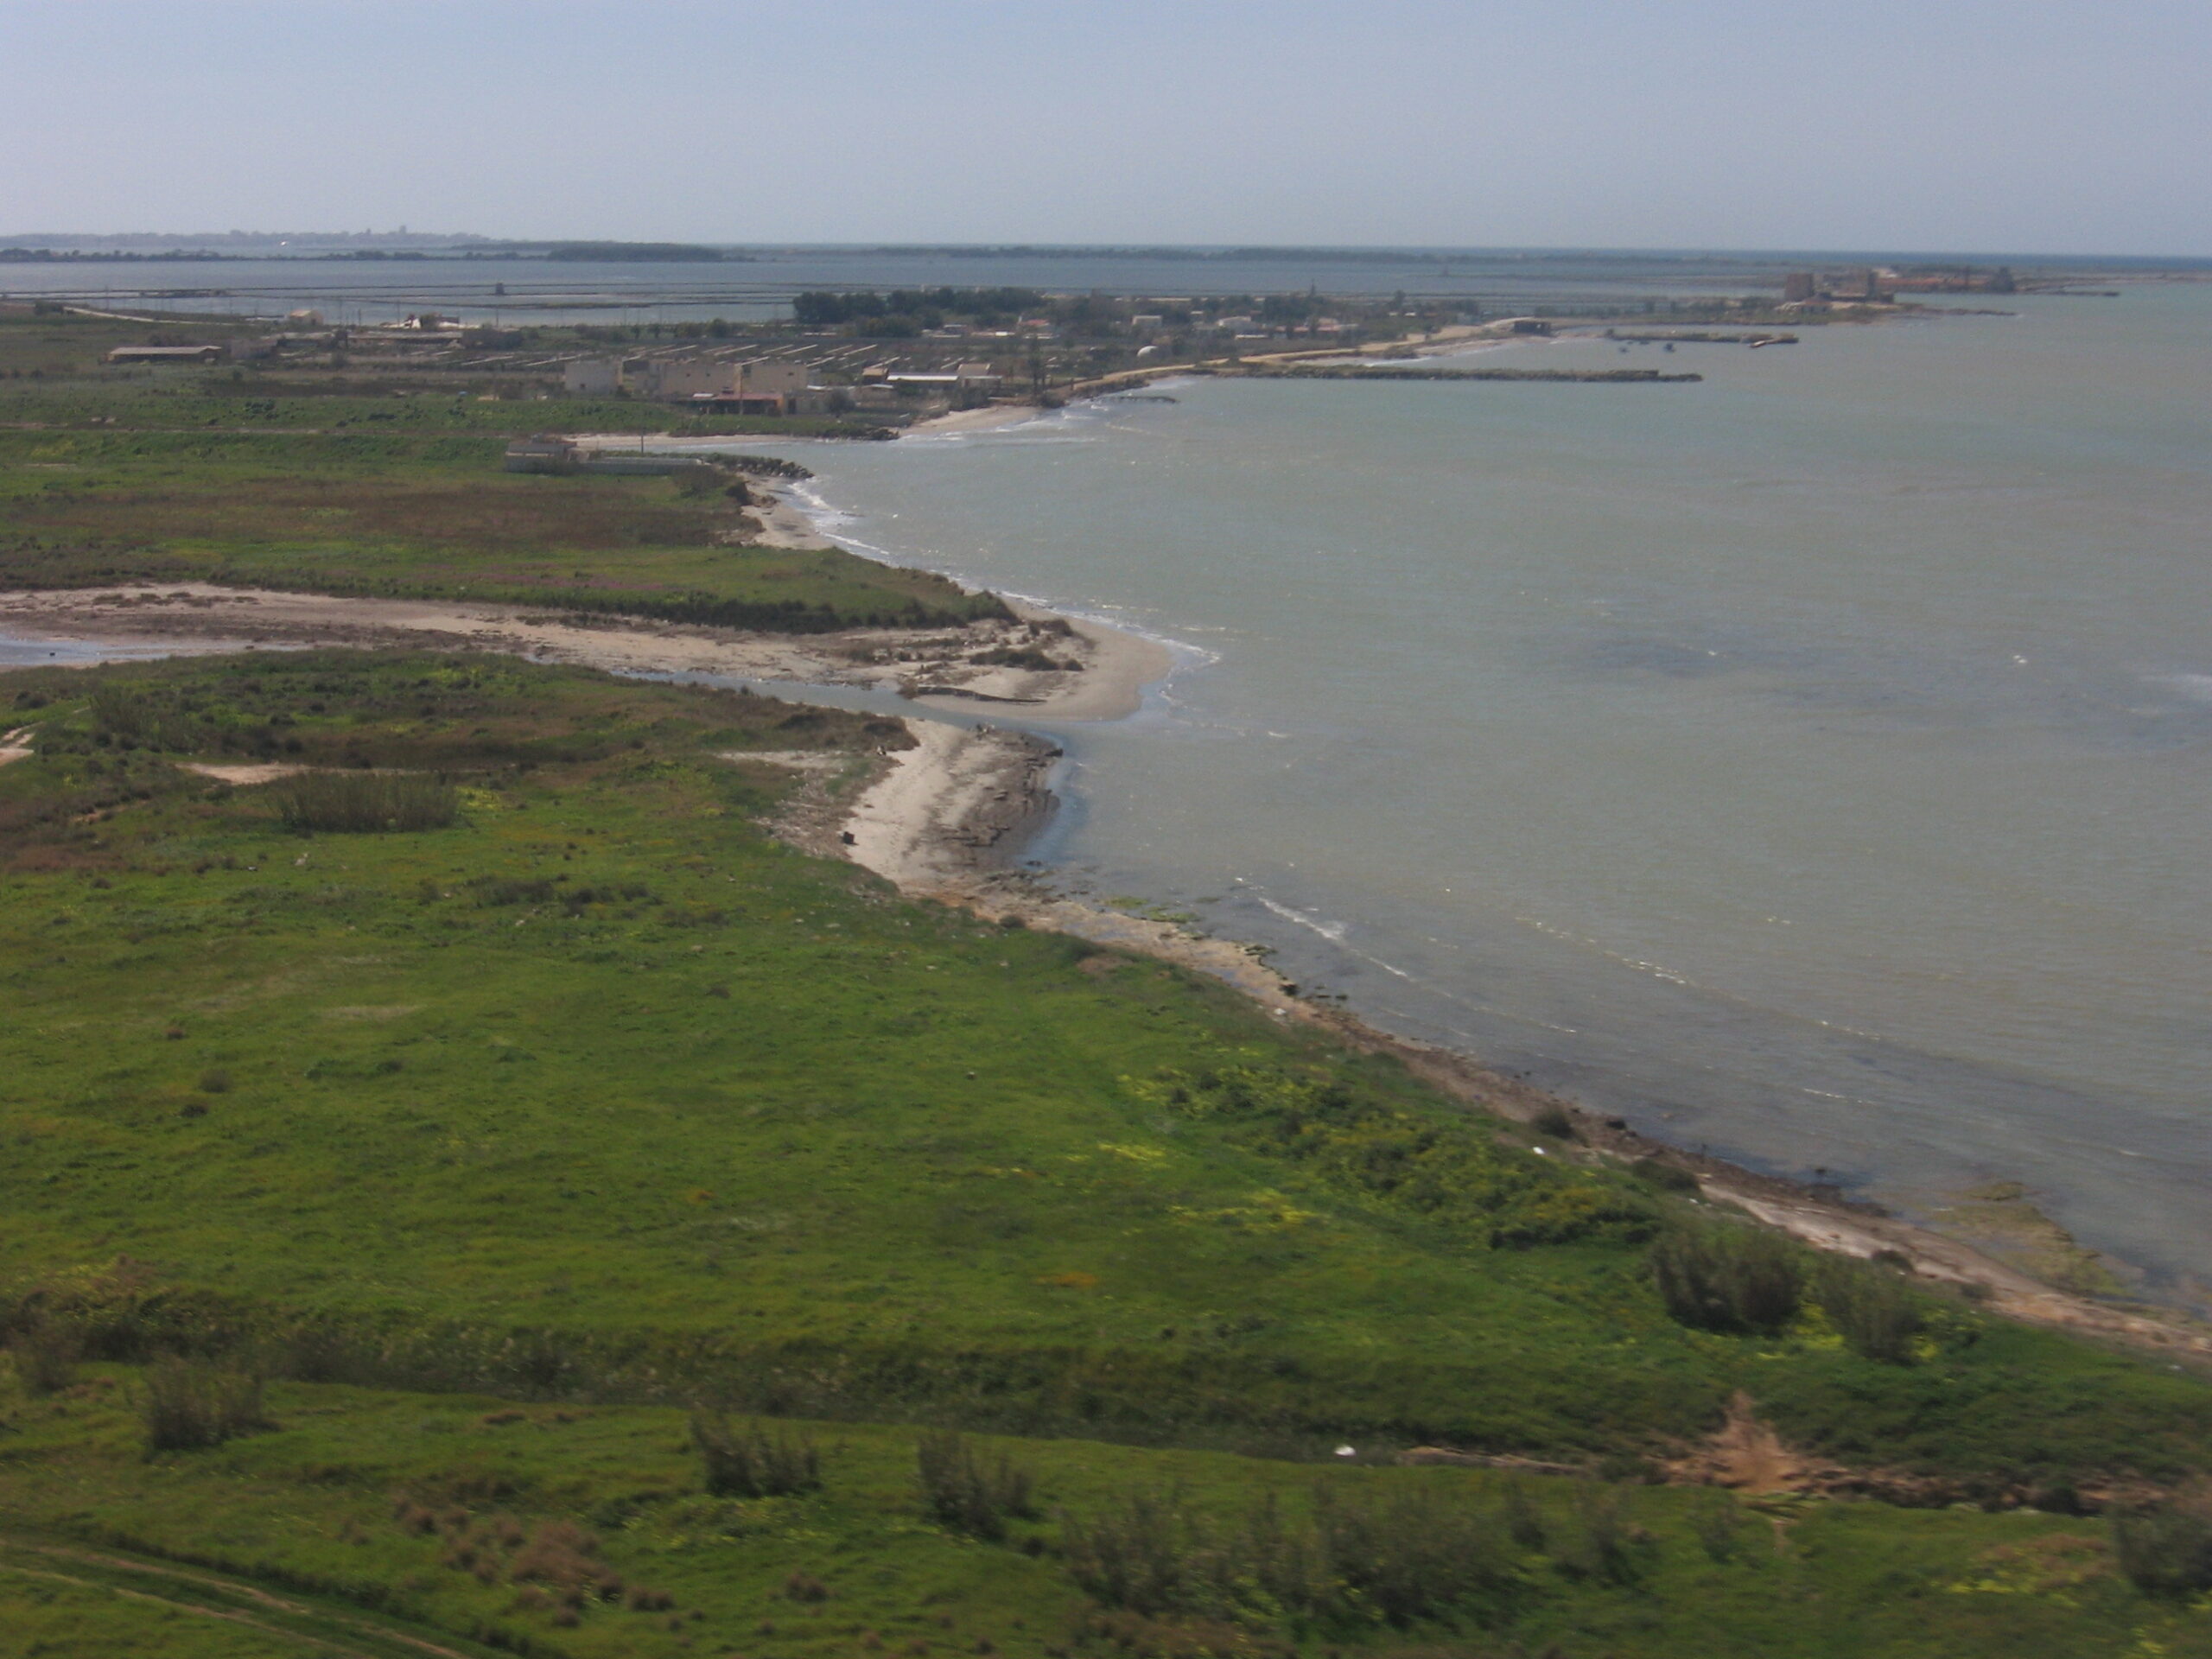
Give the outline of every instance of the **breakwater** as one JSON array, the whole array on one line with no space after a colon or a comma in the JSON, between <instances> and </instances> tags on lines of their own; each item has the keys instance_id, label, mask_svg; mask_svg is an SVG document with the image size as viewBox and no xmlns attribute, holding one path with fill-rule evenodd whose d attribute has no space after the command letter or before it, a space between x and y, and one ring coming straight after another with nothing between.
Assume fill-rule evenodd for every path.
<instances>
[{"instance_id":1,"label":"breakwater","mask_svg":"<svg viewBox=\"0 0 2212 1659\"><path fill-rule=\"evenodd\" d=\"M1654 384L1682 384L1700 382L1704 377L1697 372L1664 373L1656 369L1567 370L1556 369L1465 369L1363 365L1296 365L1247 370L1249 377L1318 379Z\"/></svg>"}]
</instances>

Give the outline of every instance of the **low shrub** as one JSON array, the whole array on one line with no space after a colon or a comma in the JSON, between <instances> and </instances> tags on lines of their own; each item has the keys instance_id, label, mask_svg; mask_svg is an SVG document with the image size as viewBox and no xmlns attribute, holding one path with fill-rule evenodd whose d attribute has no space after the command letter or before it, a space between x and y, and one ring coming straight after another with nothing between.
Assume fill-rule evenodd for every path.
<instances>
[{"instance_id":1,"label":"low shrub","mask_svg":"<svg viewBox=\"0 0 2212 1659\"><path fill-rule=\"evenodd\" d=\"M627 1587L620 1576L597 1556L601 1542L595 1535L567 1520L555 1520L540 1524L507 1563L506 1574L512 1583L541 1585L555 1602L575 1611L592 1601L616 1601L624 1596ZM466 1534L465 1516L456 1531Z\"/></svg>"},{"instance_id":2,"label":"low shrub","mask_svg":"<svg viewBox=\"0 0 2212 1659\"><path fill-rule=\"evenodd\" d=\"M1325 1486L1314 1495L1318 1555L1325 1589L1311 1610L1318 1613L1368 1611L1390 1624L1402 1625L1470 1605L1501 1586L1509 1574L1491 1532L1471 1505L1452 1502L1431 1487L1406 1490L1366 1503L1342 1497Z\"/></svg>"},{"instance_id":3,"label":"low shrub","mask_svg":"<svg viewBox=\"0 0 2212 1659\"><path fill-rule=\"evenodd\" d=\"M359 833L419 831L447 827L457 818L459 805L457 791L445 780L425 773L307 772L272 785L269 794L286 827L307 832Z\"/></svg>"},{"instance_id":4,"label":"low shrub","mask_svg":"<svg viewBox=\"0 0 2212 1659\"><path fill-rule=\"evenodd\" d=\"M1669 1314L1682 1324L1719 1332L1771 1332L1786 1325L1797 1313L1803 1290L1802 1252L1779 1236L1747 1226L1712 1226L1669 1231L1653 1243L1649 1259L1653 1279Z\"/></svg>"},{"instance_id":5,"label":"low shrub","mask_svg":"<svg viewBox=\"0 0 2212 1659\"><path fill-rule=\"evenodd\" d=\"M820 1457L811 1438L783 1430L767 1430L756 1422L735 1429L724 1414L694 1412L690 1422L692 1439L703 1461L705 1490L716 1496L760 1497L789 1495L814 1489L820 1485Z\"/></svg>"},{"instance_id":6,"label":"low shrub","mask_svg":"<svg viewBox=\"0 0 2212 1659\"><path fill-rule=\"evenodd\" d=\"M1592 1481L1584 1483L1575 1495L1576 1535L1560 1558L1561 1567L1574 1576L1626 1584L1635 1577L1634 1560L1630 1550L1630 1533L1624 1516L1622 1494L1618 1488Z\"/></svg>"},{"instance_id":7,"label":"low shrub","mask_svg":"<svg viewBox=\"0 0 2212 1659\"><path fill-rule=\"evenodd\" d=\"M1683 1196L1694 1196L1700 1191L1698 1179L1693 1171L1651 1156L1644 1156L1635 1160L1628 1166L1630 1176L1659 1191Z\"/></svg>"},{"instance_id":8,"label":"low shrub","mask_svg":"<svg viewBox=\"0 0 2212 1659\"><path fill-rule=\"evenodd\" d=\"M242 1433L272 1427L264 1410L262 1382L258 1377L167 1355L153 1362L145 1372L140 1402L145 1452L149 1457L167 1451L200 1449L221 1445Z\"/></svg>"},{"instance_id":9,"label":"low shrub","mask_svg":"<svg viewBox=\"0 0 2212 1659\"><path fill-rule=\"evenodd\" d=\"M991 1541L1003 1540L1009 1519L1033 1517L1031 1471L1014 1464L1005 1452L979 1453L963 1434L947 1432L925 1432L918 1444L918 1476L925 1510L943 1524Z\"/></svg>"},{"instance_id":10,"label":"low shrub","mask_svg":"<svg viewBox=\"0 0 2212 1659\"><path fill-rule=\"evenodd\" d=\"M33 1395L42 1396L58 1393L72 1386L76 1379L76 1366L83 1353L82 1335L74 1326L50 1319L42 1319L19 1332L9 1344L19 1386Z\"/></svg>"},{"instance_id":11,"label":"low shrub","mask_svg":"<svg viewBox=\"0 0 2212 1659\"><path fill-rule=\"evenodd\" d=\"M1530 1497L1527 1486L1521 1479L1511 1479L1505 1486L1501 1510L1501 1521L1506 1533L1516 1546L1532 1554L1544 1551L1548 1542L1548 1531L1541 1513Z\"/></svg>"},{"instance_id":12,"label":"low shrub","mask_svg":"<svg viewBox=\"0 0 2212 1659\"><path fill-rule=\"evenodd\" d=\"M1919 1302L1901 1275L1889 1268L1846 1258L1823 1260L1813 1277L1812 1292L1828 1321L1854 1354L1882 1363L1903 1364L1911 1362L1913 1340L1926 1322Z\"/></svg>"},{"instance_id":13,"label":"low shrub","mask_svg":"<svg viewBox=\"0 0 2212 1659\"><path fill-rule=\"evenodd\" d=\"M1735 1557L1740 1548L1745 1518L1737 1500L1726 1491L1709 1488L1694 1503L1690 1513L1691 1528L1706 1554L1716 1563L1725 1563Z\"/></svg>"},{"instance_id":14,"label":"low shrub","mask_svg":"<svg viewBox=\"0 0 2212 1659\"><path fill-rule=\"evenodd\" d=\"M1146 1615L1236 1613L1242 1610L1217 1565L1201 1525L1187 1512L1179 1493L1140 1491L1128 1493L1117 1504L1087 1521L1063 1515L1063 1552L1070 1574L1080 1588L1103 1605Z\"/></svg>"},{"instance_id":15,"label":"low shrub","mask_svg":"<svg viewBox=\"0 0 2212 1659\"><path fill-rule=\"evenodd\" d=\"M2200 1477L2155 1507L2116 1510L2110 1520L2113 1553L2123 1574L2140 1591L2152 1595L2188 1597L2212 1589L2212 1481Z\"/></svg>"},{"instance_id":16,"label":"low shrub","mask_svg":"<svg viewBox=\"0 0 2212 1659\"><path fill-rule=\"evenodd\" d=\"M1234 1525L1216 1528L1189 1510L1179 1493L1138 1491L1088 1522L1063 1517L1063 1547L1070 1573L1101 1605L1151 1617L1175 1614L1263 1624L1284 1614L1350 1624L1402 1625L1459 1612L1506 1592L1514 1571L1478 1512L1432 1488L1403 1489L1381 1495L1349 1495L1325 1485L1314 1491L1310 1521L1286 1521L1270 1494Z\"/></svg>"}]
</instances>

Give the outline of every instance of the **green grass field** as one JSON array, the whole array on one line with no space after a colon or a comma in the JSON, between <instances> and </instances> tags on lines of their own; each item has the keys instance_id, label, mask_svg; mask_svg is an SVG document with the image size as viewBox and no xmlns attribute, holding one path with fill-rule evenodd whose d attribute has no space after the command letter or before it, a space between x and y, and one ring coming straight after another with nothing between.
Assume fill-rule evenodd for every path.
<instances>
[{"instance_id":1,"label":"green grass field","mask_svg":"<svg viewBox=\"0 0 2212 1659\"><path fill-rule=\"evenodd\" d=\"M1001 602L926 572L890 567L837 550L793 551L741 544L751 525L713 480L508 474L501 466L505 439L556 425L565 432L817 435L834 423L702 418L658 404L486 396L467 375L453 372L378 383L251 368L108 369L99 360L108 346L144 340L224 339L238 331L225 323L146 325L16 313L0 315L0 583L39 588L194 581L369 596L446 598L616 613L797 633L863 626L935 627L1006 614Z\"/></svg>"},{"instance_id":2,"label":"green grass field","mask_svg":"<svg viewBox=\"0 0 2212 1659\"><path fill-rule=\"evenodd\" d=\"M602 611L795 632L866 626L936 626L1004 613L1000 601L929 573L884 565L839 550L796 551L729 543L745 524L723 493L666 478L563 477L505 474L497 438L398 435L0 431L0 578L11 586L49 588L189 581L378 596L438 597Z\"/></svg>"},{"instance_id":3,"label":"green grass field","mask_svg":"<svg viewBox=\"0 0 2212 1659\"><path fill-rule=\"evenodd\" d=\"M747 753L841 752L856 779L903 730L860 715L498 659L327 652L0 675L0 712L34 753L0 769L0 1282L19 1380L0 1405L0 1532L105 1544L467 1636L497 1628L557 1653L1036 1651L1116 1641L1163 1653L1360 1645L1564 1654L2202 1652L2206 1621L2116 1575L2099 1521L1789 1503L1712 1557L1710 1494L1640 1484L1653 1460L1712 1430L1738 1389L1795 1443L1937 1478L1955 1500L2049 1502L2119 1475L2170 1482L2208 1463L2212 1394L2197 1377L1999 1321L1927 1292L1904 1363L1854 1353L1815 1299L1774 1331L1726 1335L1670 1319L1644 1265L1655 1232L1718 1224L1677 1197L1438 1097L1388 1063L1279 1027L1222 988L1160 966L902 899L861 871L788 850L762 830L793 773ZM1482 1536L1485 1577L1443 1618L1295 1617L1260 1595L1158 1615L1089 1603L1054 1515L1109 1516L1129 1493L1173 1489L1221 1536L1269 1489L1303 1522L1315 1478L1363 1493L1421 1490ZM912 1491L915 1425L1024 1436L1038 1514L988 1545L925 1520ZM815 1422L828 1454L818 1493L709 1501L680 1409L699 1400ZM271 1377L268 1428L206 1450L139 1453L143 1367L175 1353ZM569 1626L514 1580L512 1543L480 1579L441 1556L563 1521L594 1532L619 1577L675 1596L673 1614L593 1604ZM1333 1469L1339 1443L1376 1462L1415 1442L1565 1459L1592 1478L1533 1480L1547 1543L1512 1544L1498 1478L1459 1470ZM0 1610L98 1606L86 1631L156 1619L134 1651L192 1653L208 1618L115 1595L111 1568L81 1583L0 1574ZM292 761L337 782L231 786L183 766ZM37 1333L60 1332L85 1360L73 1386L31 1391ZM435 828L315 831L389 796ZM425 1535L393 1525L394 1496L448 1517ZM1590 1554L1616 1500L1625 1554ZM791 1573L830 1586L829 1601L791 1601ZM1168 1554L1192 1561L1216 1548L1185 1529Z\"/></svg>"},{"instance_id":4,"label":"green grass field","mask_svg":"<svg viewBox=\"0 0 2212 1659\"><path fill-rule=\"evenodd\" d=\"M2136 1596L2113 1571L2097 1523L2037 1516L1888 1510L1876 1506L1760 1503L1663 1487L1600 1488L1449 1470L1319 1469L1219 1453L1135 1450L1071 1440L990 1441L1035 1477L1035 1515L990 1543L950 1528L925 1508L917 1487L914 1430L843 1422L799 1424L822 1454L819 1490L772 1498L717 1497L703 1491L682 1412L640 1408L514 1406L493 1398L284 1384L270 1393L271 1429L209 1452L143 1459L128 1404L131 1373L99 1366L68 1402L14 1406L9 1520L0 1530L0 1611L40 1632L10 1653L289 1654L279 1629L379 1653L365 1632L423 1634L462 1650L588 1656L1159 1653L1490 1655L2201 1655L2209 1650L2202 1611ZM1319 1622L1106 1611L1074 1586L1063 1557L1064 1520L1114 1514L1133 1493L1173 1494L1184 1510L1226 1531L1268 1496L1291 1524L1311 1513L1316 1494L1382 1511L1414 1499L1471 1517L1496 1542L1483 1592L1452 1618L1395 1626L1373 1609ZM207 1580L261 1587L287 1608L232 1600L260 1624L249 1643L202 1616L114 1596L111 1586L216 1602ZM588 1547L592 1589L564 1616L558 1579L531 1571L531 1543L557 1528ZM186 1586L112 1562L188 1572Z\"/></svg>"}]
</instances>

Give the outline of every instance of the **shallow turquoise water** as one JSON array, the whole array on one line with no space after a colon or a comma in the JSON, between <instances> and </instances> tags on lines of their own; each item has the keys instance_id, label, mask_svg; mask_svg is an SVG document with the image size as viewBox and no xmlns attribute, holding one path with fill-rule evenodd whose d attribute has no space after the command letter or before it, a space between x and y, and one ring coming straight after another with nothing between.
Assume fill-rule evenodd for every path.
<instances>
[{"instance_id":1,"label":"shallow turquoise water","mask_svg":"<svg viewBox=\"0 0 2212 1659\"><path fill-rule=\"evenodd\" d=\"M1681 1140L1923 1208L1963 1181L2024 1178L2069 1225L2178 1290L2212 1273L2206 782L2212 778L2212 648L2204 607L2212 519L2212 287L2171 285L2107 299L2019 301L2020 315L1820 331L1786 348L1529 344L1492 361L1700 369L1699 386L1189 382L1171 404L1116 400L992 434L809 453L842 535L904 559L1149 630L1189 646L1185 665L1138 720L1073 734L1068 810L1045 854L1097 890L1190 904L1219 931L1278 945L1288 970L1389 1025L1471 1048Z\"/></svg>"}]
</instances>

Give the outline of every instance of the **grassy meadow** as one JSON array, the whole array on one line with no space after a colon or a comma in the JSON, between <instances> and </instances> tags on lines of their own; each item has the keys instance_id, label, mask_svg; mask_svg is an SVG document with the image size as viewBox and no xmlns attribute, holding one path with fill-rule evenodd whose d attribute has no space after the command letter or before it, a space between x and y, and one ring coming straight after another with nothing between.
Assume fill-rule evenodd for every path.
<instances>
[{"instance_id":1,"label":"grassy meadow","mask_svg":"<svg viewBox=\"0 0 2212 1659\"><path fill-rule=\"evenodd\" d=\"M2005 1323L1881 1265L1823 1264L1701 1203L1665 1169L1606 1164L1557 1125L1493 1120L1182 970L904 898L856 867L800 855L770 832L797 788L855 789L911 736L897 721L461 653L269 652L0 678L0 1656L414 1656L1265 1659L2212 1654L2211 1388L2164 1363ZM477 600L791 630L963 622L999 601L849 556L743 546L736 501L696 480L507 475L503 440L532 429L706 429L650 404L556 402L461 374L101 367L148 324L0 314L0 586L120 586L194 580L331 593ZM1663 1478L1745 1405L1805 1452L1868 1471L1916 1505L1738 1496ZM1539 1460L1550 1473L1397 1461L1414 1446ZM228 324L173 323L167 339L220 338Z\"/></svg>"},{"instance_id":2,"label":"grassy meadow","mask_svg":"<svg viewBox=\"0 0 2212 1659\"><path fill-rule=\"evenodd\" d=\"M143 1460L125 1370L97 1366L68 1404L19 1407L8 1478L17 1514L66 1514L67 1533L0 1531L0 1616L47 1622L35 1653L296 1654L276 1632L318 1637L346 1651L404 1652L365 1638L396 1631L464 1653L597 1656L763 1655L1287 1655L1352 1650L1402 1656L1932 1654L2201 1655L2209 1650L2202 1611L2136 1595L2113 1570L2099 1523L2047 1517L1764 1502L1656 1486L1604 1487L1459 1471L1303 1466L1217 1452L1140 1450L1067 1439L981 1441L1033 1478L1033 1512L991 1541L945 1524L916 1487L916 1432L893 1424L791 1423L818 1451L819 1487L779 1497L719 1497L704 1491L683 1412L664 1408L514 1405L497 1399L287 1383L270 1390L271 1429L210 1452ZM1068 1520L1124 1515L1134 1495L1225 1537L1268 1503L1290 1530L1320 1507L1374 1517L1421 1516L1424 1504L1471 1522L1486 1541L1451 1562L1475 1585L1459 1612L1395 1626L1376 1605L1392 1586L1320 1621L1269 1618L1256 1585L1200 1614L1100 1607L1071 1580ZM227 1645L243 1633L161 1603L184 1593L256 1618L255 1645ZM219 1592L218 1586L259 1587L290 1611ZM116 1586L162 1599L125 1603Z\"/></svg>"},{"instance_id":3,"label":"grassy meadow","mask_svg":"<svg viewBox=\"0 0 2212 1659\"><path fill-rule=\"evenodd\" d=\"M443 1643L543 1654L1393 1650L1527 1654L2201 1652L2209 1626L2184 1599L2142 1595L2116 1567L2105 1522L2062 1514L2115 1479L2172 1484L2208 1464L2212 1395L2200 1378L2003 1322L1916 1287L1801 1273L1764 1313L1694 1242L1741 1235L1675 1191L1437 1097L1387 1061L1349 1053L1179 970L902 899L860 869L797 854L765 832L802 750L840 754L856 781L904 728L859 715L493 658L332 651L0 675L0 721L30 753L0 772L0 1306L13 1356L0 1406L0 1628L60 1630L41 1651L195 1653L230 1632L175 1596L290 1598L261 1643L427 1628ZM1795 1445L1923 1478L1939 1508L1738 1499L1646 1483L1658 1463L1715 1428L1738 1390ZM820 1484L780 1493L709 1492L686 1414L701 1406L813 1436ZM990 1435L1033 1490L982 1523L916 1488L917 1435L944 1427ZM190 1383L244 1391L220 1429L148 1446L153 1402ZM1382 1465L1416 1443L1557 1459L1582 1478ZM248 785L187 769L274 762L315 770ZM1890 1306L1887 1347L1853 1309Z\"/></svg>"},{"instance_id":4,"label":"grassy meadow","mask_svg":"<svg viewBox=\"0 0 2212 1659\"><path fill-rule=\"evenodd\" d=\"M24 588L197 581L323 593L507 602L794 632L874 626L938 626L1005 614L1000 601L929 573L890 567L837 550L796 551L746 544L751 526L721 483L711 479L509 474L501 465L505 439L554 424L566 431L812 434L823 423L702 421L680 410L639 402L486 397L467 376L450 373L379 385L249 368L105 368L99 357L110 345L147 336L147 327L93 319L0 314L0 583ZM157 330L165 338L222 338L226 325L188 324Z\"/></svg>"}]
</instances>

